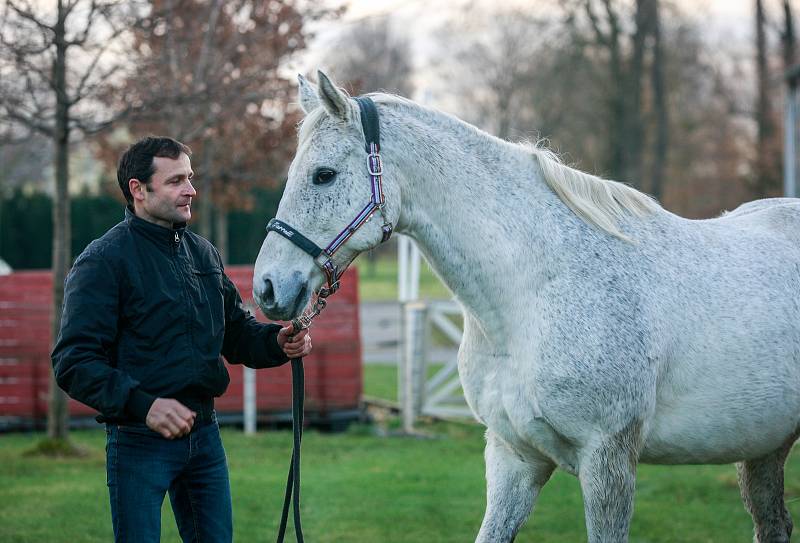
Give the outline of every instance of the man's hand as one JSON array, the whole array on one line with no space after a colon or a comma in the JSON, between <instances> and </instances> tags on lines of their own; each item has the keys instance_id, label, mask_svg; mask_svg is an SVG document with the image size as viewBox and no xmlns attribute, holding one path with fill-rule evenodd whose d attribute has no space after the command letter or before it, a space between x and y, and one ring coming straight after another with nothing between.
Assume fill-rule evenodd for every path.
<instances>
[{"instance_id":1,"label":"man's hand","mask_svg":"<svg viewBox=\"0 0 800 543\"><path fill-rule=\"evenodd\" d=\"M146 423L149 428L159 433L164 437L168 439L173 439L184 436L190 432L195 421L196 413L186 407L176 400L165 398L157 398L151 406L146 418Z\"/></svg>"},{"instance_id":2,"label":"man's hand","mask_svg":"<svg viewBox=\"0 0 800 543\"><path fill-rule=\"evenodd\" d=\"M292 324L279 330L277 338L278 345L280 346L289 358L299 358L309 355L312 349L311 338L307 329L302 330L296 334L292 335L294 329Z\"/></svg>"}]
</instances>

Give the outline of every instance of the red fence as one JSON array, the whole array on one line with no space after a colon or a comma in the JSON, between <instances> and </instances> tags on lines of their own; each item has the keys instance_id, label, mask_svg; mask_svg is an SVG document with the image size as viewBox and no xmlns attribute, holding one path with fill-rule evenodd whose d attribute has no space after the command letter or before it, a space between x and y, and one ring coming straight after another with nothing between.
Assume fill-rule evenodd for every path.
<instances>
[{"instance_id":1,"label":"red fence","mask_svg":"<svg viewBox=\"0 0 800 543\"><path fill-rule=\"evenodd\" d=\"M40 425L46 420L49 375L52 370L49 354L51 348L50 323L52 292L52 274L48 271L29 271L0 276L0 428ZM314 352L305 359L306 419L311 423L326 425L339 425L357 416L362 387L361 354L357 285L357 274L350 268L343 277L341 289L331 298L327 308L314 322L312 332ZM259 421L289 420L291 415L291 372L288 364L280 368L256 371L256 396ZM243 401L243 366L227 365L232 380L226 393L215 402L220 421L241 421ZM243 300L250 301L250 309L260 321L268 321L252 304L252 266L230 266L225 271L239 289ZM70 413L75 422L85 421L96 414L92 409L70 399Z\"/></svg>"}]
</instances>

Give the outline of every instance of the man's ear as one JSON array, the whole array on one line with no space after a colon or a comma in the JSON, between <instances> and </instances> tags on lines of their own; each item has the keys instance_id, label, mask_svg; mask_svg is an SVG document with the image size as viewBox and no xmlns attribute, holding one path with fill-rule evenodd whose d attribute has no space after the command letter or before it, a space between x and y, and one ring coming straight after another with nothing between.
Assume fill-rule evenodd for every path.
<instances>
[{"instance_id":1,"label":"man's ear","mask_svg":"<svg viewBox=\"0 0 800 543\"><path fill-rule=\"evenodd\" d=\"M131 178L128 183L129 183L129 190L134 200L143 201L145 197L144 193L146 190L146 185L139 180L135 178Z\"/></svg>"}]
</instances>

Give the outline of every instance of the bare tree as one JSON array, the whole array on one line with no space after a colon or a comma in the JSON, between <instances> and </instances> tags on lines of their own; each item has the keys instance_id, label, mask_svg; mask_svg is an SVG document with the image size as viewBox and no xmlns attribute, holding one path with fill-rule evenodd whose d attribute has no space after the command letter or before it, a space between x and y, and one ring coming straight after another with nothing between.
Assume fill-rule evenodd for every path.
<instances>
[{"instance_id":1,"label":"bare tree","mask_svg":"<svg viewBox=\"0 0 800 543\"><path fill-rule=\"evenodd\" d=\"M643 109L644 77L649 38L652 34L657 6L654 0L636 0L633 14L627 13L628 5L614 0L579 0L565 4L568 22L580 29L572 35L592 37L585 45L607 60L609 78L607 87L609 135L609 156L608 171L611 176L642 187L644 137L645 133ZM590 33L583 32L581 26L588 26Z\"/></svg>"},{"instance_id":2,"label":"bare tree","mask_svg":"<svg viewBox=\"0 0 800 543\"><path fill-rule=\"evenodd\" d=\"M446 78L449 92L456 95L464 110L466 119L505 139L530 135L535 114L531 107L530 96L537 82L537 63L545 54L545 46L551 35L546 31L553 26L521 9L501 9L487 13L472 11L461 20L450 23L450 31L442 34L438 45L441 50L436 68Z\"/></svg>"},{"instance_id":3,"label":"bare tree","mask_svg":"<svg viewBox=\"0 0 800 543\"><path fill-rule=\"evenodd\" d=\"M294 0L239 0L228 2L217 0L153 0L151 13L138 24L132 41L131 70L121 91L107 98L114 107L159 101L151 106L128 116L126 123L130 134L160 133L180 139L190 145L197 155L198 217L200 234L214 240L223 258L227 260L227 222L229 210L249 206L251 188L255 185L275 186L281 183L294 146L297 113L291 105L294 100L294 74L283 69L305 45L308 34L307 23L329 14L327 10L310 7L301 11ZM120 141L109 136L102 143L109 162L120 153Z\"/></svg>"},{"instance_id":4,"label":"bare tree","mask_svg":"<svg viewBox=\"0 0 800 543\"><path fill-rule=\"evenodd\" d=\"M774 96L772 85L773 81L772 71L770 67L770 54L767 31L769 26L763 0L755 0L755 7L756 43L755 42L756 85L757 91L755 109L755 119L757 127L757 137L753 187L756 197L774 196L779 194L780 178L780 149L779 132L777 128L777 112L771 107Z\"/></svg>"},{"instance_id":5,"label":"bare tree","mask_svg":"<svg viewBox=\"0 0 800 543\"><path fill-rule=\"evenodd\" d=\"M796 60L796 37L794 27L793 15L791 5L789 0L784 0L783 4L784 20L784 29L781 35L783 50L784 70L788 70L794 67ZM794 81L790 84L797 84Z\"/></svg>"},{"instance_id":6,"label":"bare tree","mask_svg":"<svg viewBox=\"0 0 800 543\"><path fill-rule=\"evenodd\" d=\"M383 91L410 97L415 89L412 78L413 66L410 43L407 38L394 30L387 16L358 21L347 26L335 42L330 53L323 59L323 64L328 67L338 82L346 87L353 94L361 94L366 92Z\"/></svg>"},{"instance_id":7,"label":"bare tree","mask_svg":"<svg viewBox=\"0 0 800 543\"><path fill-rule=\"evenodd\" d=\"M461 97L458 111L470 120L499 134L503 116L496 108L499 85L491 86L487 80L503 80L477 55L457 56L471 49L477 40L490 50L498 70L504 70L504 51L485 29L500 20L499 31L511 34L528 31L530 38L523 43L529 48L524 56L509 56L515 69L527 74L510 87L510 132L512 136L538 129L567 162L603 176L629 181L661 198L669 208L692 217L709 217L752 197L746 183L752 163L753 150L752 111L740 83L749 73L741 60L723 47L710 47L700 28L673 3L656 0L621 1L615 0L568 0L562 3L561 19L534 19L518 31L495 15L472 18L452 29L455 35L439 53L444 89ZM473 72L472 64L483 68Z\"/></svg>"},{"instance_id":8,"label":"bare tree","mask_svg":"<svg viewBox=\"0 0 800 543\"><path fill-rule=\"evenodd\" d=\"M764 179L764 170L765 144L773 129L770 117L770 106L768 89L769 83L769 73L767 57L766 18L763 4L763 0L755 0L756 50L757 89L756 119L758 127L758 162L757 173L758 179Z\"/></svg>"},{"instance_id":9,"label":"bare tree","mask_svg":"<svg viewBox=\"0 0 800 543\"><path fill-rule=\"evenodd\" d=\"M669 141L669 124L666 86L664 77L665 67L661 30L661 9L659 0L651 0L651 13L650 30L653 39L652 48L652 64L651 71L655 133L652 164L650 178L650 194L660 200L662 196L665 171L668 157Z\"/></svg>"},{"instance_id":10,"label":"bare tree","mask_svg":"<svg viewBox=\"0 0 800 543\"><path fill-rule=\"evenodd\" d=\"M57 337L60 326L64 279L71 264L70 210L69 199L69 148L75 134L95 132L109 125L112 119L96 106L95 98L107 88L107 81L123 66L119 57L114 58L114 47L124 35L125 22L135 11L135 6L115 1L91 0L57 0L54 12L26 0L4 0L0 23L0 125L1 137L6 141L22 139L34 131L53 141L54 153L55 187L53 203L54 233L52 247L53 287L53 310L52 337ZM68 414L66 396L58 387L51 373L47 432L50 439L66 440L68 433Z\"/></svg>"}]
</instances>

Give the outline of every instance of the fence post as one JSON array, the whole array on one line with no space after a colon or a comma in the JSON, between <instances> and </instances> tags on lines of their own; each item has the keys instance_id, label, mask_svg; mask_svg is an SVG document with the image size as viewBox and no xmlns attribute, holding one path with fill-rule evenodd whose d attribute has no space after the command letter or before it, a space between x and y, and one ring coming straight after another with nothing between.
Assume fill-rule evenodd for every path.
<instances>
[{"instance_id":1,"label":"fence post","mask_svg":"<svg viewBox=\"0 0 800 543\"><path fill-rule=\"evenodd\" d=\"M243 397L244 433L248 435L256 434L256 370L245 366L243 369Z\"/></svg>"},{"instance_id":2,"label":"fence post","mask_svg":"<svg viewBox=\"0 0 800 543\"><path fill-rule=\"evenodd\" d=\"M243 365L243 430L246 435L252 435L256 433L256 370ZM250 315L255 315L256 307L251 301L244 305Z\"/></svg>"},{"instance_id":3,"label":"fence post","mask_svg":"<svg viewBox=\"0 0 800 543\"><path fill-rule=\"evenodd\" d=\"M423 302L410 302L404 305L404 355L402 359L403 370L401 407L404 433L414 433L414 421L420 415L424 401L427 345L427 324L428 314L427 305Z\"/></svg>"}]
</instances>

